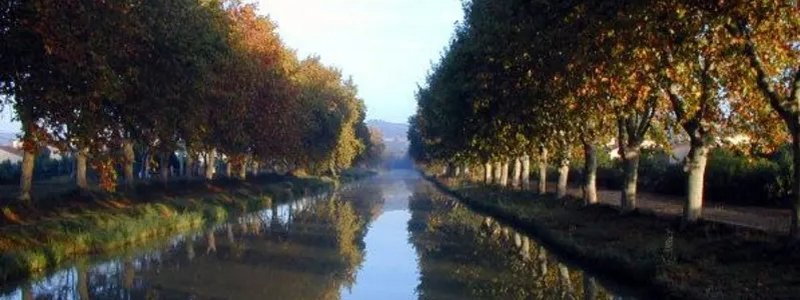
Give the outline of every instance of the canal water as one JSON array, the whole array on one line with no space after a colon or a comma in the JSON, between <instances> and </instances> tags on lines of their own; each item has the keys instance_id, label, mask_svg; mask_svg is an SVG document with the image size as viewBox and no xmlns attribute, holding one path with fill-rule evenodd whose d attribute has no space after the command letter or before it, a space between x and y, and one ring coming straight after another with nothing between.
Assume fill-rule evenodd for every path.
<instances>
[{"instance_id":1,"label":"canal water","mask_svg":"<svg viewBox=\"0 0 800 300\"><path fill-rule=\"evenodd\" d=\"M562 261L530 237L488 217L476 214L443 193L411 171L393 171L345 186L335 192L301 198L192 233L129 249L111 257L95 257L40 278L16 286L0 288L0 299L382 299L619 299L631 294L618 285L594 278L577 267Z\"/></svg>"}]
</instances>

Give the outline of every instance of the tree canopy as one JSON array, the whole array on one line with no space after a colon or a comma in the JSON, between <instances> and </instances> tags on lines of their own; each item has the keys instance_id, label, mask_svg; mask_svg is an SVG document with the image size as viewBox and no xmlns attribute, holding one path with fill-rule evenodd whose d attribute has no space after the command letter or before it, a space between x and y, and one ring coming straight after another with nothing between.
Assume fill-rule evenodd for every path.
<instances>
[{"instance_id":1,"label":"tree canopy","mask_svg":"<svg viewBox=\"0 0 800 300\"><path fill-rule=\"evenodd\" d=\"M135 159L147 168L153 159L159 162L163 174L195 175L193 163L204 161L213 176L217 158L242 171L257 165L319 173L335 173L354 164L359 155L371 146L370 134L357 133L364 130L365 106L352 79L343 78L340 71L323 65L318 57L301 59L283 43L271 19L257 13L256 7L235 1L201 0L155 1L151 0L69 1L43 0L14 0L0 5L0 38L4 41L0 49L0 91L4 107L12 108L22 124L26 155L23 163L22 200L29 199L30 174L35 151L45 145L56 146L64 151L77 153L79 166L88 163L99 173L102 187L114 189L120 168L130 177ZM188 159L178 172L170 170L170 158L178 152ZM133 159L133 144L142 158Z\"/></svg>"},{"instance_id":2,"label":"tree canopy","mask_svg":"<svg viewBox=\"0 0 800 300\"><path fill-rule=\"evenodd\" d=\"M490 173L489 162L518 160L520 156L537 156L542 164L547 164L547 150L553 150L562 169L573 153L574 144L583 143L586 189L594 189L595 151L613 141L621 159L625 182L621 202L623 210L635 210L638 163L642 147L647 141L666 148L680 141L688 141L691 149L685 160L687 191L684 220L692 223L701 216L705 167L710 148L732 146L768 153L787 141L794 141L795 171L800 170L800 127L797 116L800 98L800 7L796 1L643 1L573 0L569 1L473 0L465 3L465 20L457 26L452 40L417 93L418 111L410 120L411 155L419 162L454 164L487 163L486 174ZM800 172L794 175L794 237L800 237Z\"/></svg>"}]
</instances>

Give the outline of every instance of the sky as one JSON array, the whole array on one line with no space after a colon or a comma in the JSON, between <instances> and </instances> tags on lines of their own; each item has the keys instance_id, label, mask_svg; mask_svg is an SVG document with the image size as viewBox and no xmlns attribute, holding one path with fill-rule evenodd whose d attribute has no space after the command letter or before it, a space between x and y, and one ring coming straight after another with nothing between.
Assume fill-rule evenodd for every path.
<instances>
[{"instance_id":1,"label":"sky","mask_svg":"<svg viewBox=\"0 0 800 300\"><path fill-rule=\"evenodd\" d=\"M13 108L10 106L5 106L0 112L0 133L15 133L20 131L20 123L12 121L13 117Z\"/></svg>"},{"instance_id":2,"label":"sky","mask_svg":"<svg viewBox=\"0 0 800 300\"><path fill-rule=\"evenodd\" d=\"M345 76L352 76L359 89L359 96L364 99L367 106L367 119L377 119L404 124L415 111L414 95L418 84L423 84L427 73L432 63L437 61L452 36L455 23L463 18L461 0L255 0L262 14L267 15L278 24L278 32L289 47L295 49L301 58L312 54L319 55L324 63L340 68ZM12 121L11 107L6 107L0 114L0 132L19 132L19 123Z\"/></svg>"},{"instance_id":3,"label":"sky","mask_svg":"<svg viewBox=\"0 0 800 300\"><path fill-rule=\"evenodd\" d=\"M437 61L452 36L455 23L463 18L461 0L259 0L258 4L261 13L268 16L278 24L278 32L289 47L297 50L301 58L313 54L319 55L324 63L340 68L346 76L352 76L359 89L359 95L367 104L367 119L379 119L392 122L405 123L415 111L416 105L414 95L418 84L423 84L432 63Z\"/></svg>"}]
</instances>

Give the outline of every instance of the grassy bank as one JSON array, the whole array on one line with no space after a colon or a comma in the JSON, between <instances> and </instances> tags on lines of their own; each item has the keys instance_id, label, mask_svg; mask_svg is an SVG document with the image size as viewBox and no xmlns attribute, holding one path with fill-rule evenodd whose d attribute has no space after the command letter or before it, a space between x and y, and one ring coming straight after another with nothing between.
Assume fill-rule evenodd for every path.
<instances>
[{"instance_id":1,"label":"grassy bank","mask_svg":"<svg viewBox=\"0 0 800 300\"><path fill-rule=\"evenodd\" d=\"M800 294L800 253L786 247L783 237L759 231L712 223L702 223L686 229L679 229L675 221L644 213L621 215L616 209L606 206L584 207L579 199L557 200L550 196L540 196L530 192L509 190L443 179L432 179L434 183L472 208L532 234L567 258L578 262L594 272L605 274L651 290L655 296L666 298L700 298L729 299L752 298L792 298Z\"/></svg>"},{"instance_id":2,"label":"grassy bank","mask_svg":"<svg viewBox=\"0 0 800 300\"><path fill-rule=\"evenodd\" d=\"M195 229L207 223L225 220L230 216L266 208L274 201L284 201L296 195L320 192L335 185L333 180L309 177L305 178L273 175L262 175L245 181L221 180L212 182L194 181L176 181L166 186L154 183L137 185L135 189L126 192L114 193L91 192L85 193L74 192L37 201L35 205L11 205L2 208L2 224L0 228L0 285L6 282L19 280L42 274L78 257L89 254L106 254L138 244L153 238L167 236Z\"/></svg>"}]
</instances>

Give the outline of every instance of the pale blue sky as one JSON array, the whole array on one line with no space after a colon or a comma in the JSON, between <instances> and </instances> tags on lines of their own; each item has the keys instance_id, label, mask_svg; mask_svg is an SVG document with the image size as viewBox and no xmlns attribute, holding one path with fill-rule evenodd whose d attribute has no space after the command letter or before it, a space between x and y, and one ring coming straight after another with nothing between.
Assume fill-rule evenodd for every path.
<instances>
[{"instance_id":1,"label":"pale blue sky","mask_svg":"<svg viewBox=\"0 0 800 300\"><path fill-rule=\"evenodd\" d=\"M447 44L454 30L454 24L463 18L460 0L257 0L261 13L270 16L279 26L279 32L286 44L297 51L301 57L317 53L325 63L340 68L346 76L352 76L359 88L359 95L365 100L368 110L368 118L404 123L415 110L414 92L418 83L423 83L431 62L437 61L441 52ZM6 107L0 114L0 131L19 131L19 124L11 121L11 107Z\"/></svg>"},{"instance_id":2,"label":"pale blue sky","mask_svg":"<svg viewBox=\"0 0 800 300\"><path fill-rule=\"evenodd\" d=\"M9 132L19 132L21 128L20 127L19 123L11 121L13 117L13 108L9 106L5 106L0 113L0 133Z\"/></svg>"},{"instance_id":3,"label":"pale blue sky","mask_svg":"<svg viewBox=\"0 0 800 300\"><path fill-rule=\"evenodd\" d=\"M340 68L345 75L352 75L359 88L359 95L365 100L368 110L368 119L382 119L388 121L405 123L410 115L414 113L416 104L414 94L418 83L423 83L431 62L438 61L439 56L454 32L454 23L464 18L460 0L259 0L259 6L262 13L270 16L278 25L280 34L287 45L297 50L301 58L310 54L319 54L325 63Z\"/></svg>"}]
</instances>

